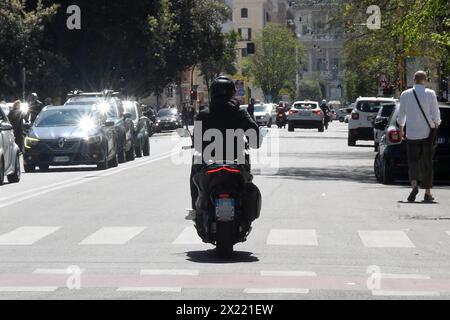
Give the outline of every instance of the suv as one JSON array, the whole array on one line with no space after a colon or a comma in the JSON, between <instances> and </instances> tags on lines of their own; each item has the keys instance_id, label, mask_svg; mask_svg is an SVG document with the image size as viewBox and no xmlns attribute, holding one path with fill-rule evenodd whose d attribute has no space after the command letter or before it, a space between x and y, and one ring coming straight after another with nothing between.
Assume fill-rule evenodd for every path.
<instances>
[{"instance_id":1,"label":"suv","mask_svg":"<svg viewBox=\"0 0 450 320\"><path fill-rule=\"evenodd\" d=\"M324 114L320 107L318 102L305 100L306 101L296 101L291 108L288 113L288 131L292 132L296 128L316 128L320 132L324 132Z\"/></svg>"},{"instance_id":2,"label":"suv","mask_svg":"<svg viewBox=\"0 0 450 320\"><path fill-rule=\"evenodd\" d=\"M365 140L367 141L374 140L373 121L377 114L382 104L389 103L395 103L395 99L391 98L365 97L360 97L355 101L355 106L352 112L348 122L348 146L355 146L357 140Z\"/></svg>"},{"instance_id":3,"label":"suv","mask_svg":"<svg viewBox=\"0 0 450 320\"><path fill-rule=\"evenodd\" d=\"M383 104L373 122L374 129L374 139L375 145L374 143L375 152L379 150L378 149L379 143L381 138L384 133L384 129L386 126L390 117L394 111L397 104L393 103L388 103L390 104Z\"/></svg>"},{"instance_id":4,"label":"suv","mask_svg":"<svg viewBox=\"0 0 450 320\"><path fill-rule=\"evenodd\" d=\"M20 161L20 152L19 148L15 142L15 138L13 132L13 128L4 112L3 113L3 108L0 108L0 185L2 185L4 181L4 177L7 176L8 182L11 183L15 183L20 181L21 172Z\"/></svg>"},{"instance_id":5,"label":"suv","mask_svg":"<svg viewBox=\"0 0 450 320\"><path fill-rule=\"evenodd\" d=\"M397 105L387 124L379 145L379 150L375 157L374 166L374 171L377 181L384 184L392 184L399 175L407 176L407 171L408 165L407 160L406 141L402 141L400 137L399 127L397 120L399 109L399 105ZM438 145L436 149L434 159L433 158L435 176L450 173L450 168L448 165L450 162L450 105L439 104L442 121L438 131ZM382 129L381 123L377 128Z\"/></svg>"},{"instance_id":6,"label":"suv","mask_svg":"<svg viewBox=\"0 0 450 320\"><path fill-rule=\"evenodd\" d=\"M115 95L110 91L104 91L106 92L92 93L82 93L68 94L69 98L65 105L87 105L96 106L103 110L107 117L107 121L114 121L114 125L117 142L118 162L123 163L127 161L131 161L135 159L134 136L134 124L131 118L132 114L125 112L122 101L118 98L111 95Z\"/></svg>"}]
</instances>

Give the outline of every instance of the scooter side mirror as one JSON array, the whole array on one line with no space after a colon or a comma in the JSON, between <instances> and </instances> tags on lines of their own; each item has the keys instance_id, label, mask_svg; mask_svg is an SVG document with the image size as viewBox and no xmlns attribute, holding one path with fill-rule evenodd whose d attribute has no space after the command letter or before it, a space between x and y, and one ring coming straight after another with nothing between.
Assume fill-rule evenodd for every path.
<instances>
[{"instance_id":1,"label":"scooter side mirror","mask_svg":"<svg viewBox=\"0 0 450 320\"><path fill-rule=\"evenodd\" d=\"M261 129L260 127L260 132L261 136L265 137L265 135L266 137L269 131L268 128L262 127Z\"/></svg>"},{"instance_id":2,"label":"scooter side mirror","mask_svg":"<svg viewBox=\"0 0 450 320\"><path fill-rule=\"evenodd\" d=\"M178 128L176 131L179 136L182 137L191 137L191 134L189 130L184 128Z\"/></svg>"}]
</instances>

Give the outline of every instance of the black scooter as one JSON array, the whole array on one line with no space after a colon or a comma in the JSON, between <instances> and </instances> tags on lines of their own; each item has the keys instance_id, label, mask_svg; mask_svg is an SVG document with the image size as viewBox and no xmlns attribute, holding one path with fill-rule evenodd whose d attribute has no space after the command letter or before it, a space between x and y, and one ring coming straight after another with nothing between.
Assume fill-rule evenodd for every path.
<instances>
[{"instance_id":1,"label":"black scooter","mask_svg":"<svg viewBox=\"0 0 450 320\"><path fill-rule=\"evenodd\" d=\"M261 195L257 187L251 183L253 178L251 174L249 153L246 153L246 164L238 164L234 162L201 164L199 169L193 177L193 181L199 192L196 204L195 228L202 241L216 246L216 253L220 258L227 259L232 258L234 245L240 242L245 242L252 229L251 225L253 221L259 217L261 206ZM178 134L182 137L192 137L188 129L177 129ZM189 149L194 147L189 146L182 149Z\"/></svg>"}]
</instances>

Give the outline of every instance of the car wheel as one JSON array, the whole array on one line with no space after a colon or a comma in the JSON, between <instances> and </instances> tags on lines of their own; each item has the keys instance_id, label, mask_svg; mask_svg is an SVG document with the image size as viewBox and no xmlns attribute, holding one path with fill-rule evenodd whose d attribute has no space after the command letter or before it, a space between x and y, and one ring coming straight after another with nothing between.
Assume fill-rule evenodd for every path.
<instances>
[{"instance_id":1,"label":"car wheel","mask_svg":"<svg viewBox=\"0 0 450 320\"><path fill-rule=\"evenodd\" d=\"M32 173L36 171L36 167L35 165L25 164L24 167L24 171L27 173Z\"/></svg>"},{"instance_id":2,"label":"car wheel","mask_svg":"<svg viewBox=\"0 0 450 320\"><path fill-rule=\"evenodd\" d=\"M0 185L3 185L4 181L4 163L2 158L0 161Z\"/></svg>"},{"instance_id":3,"label":"car wheel","mask_svg":"<svg viewBox=\"0 0 450 320\"><path fill-rule=\"evenodd\" d=\"M356 141L353 137L349 135L348 138L348 146L354 146L356 145Z\"/></svg>"},{"instance_id":4,"label":"car wheel","mask_svg":"<svg viewBox=\"0 0 450 320\"><path fill-rule=\"evenodd\" d=\"M18 153L16 156L15 166L15 170L14 173L7 176L8 182L11 183L17 183L20 181L21 175L20 159L20 155Z\"/></svg>"},{"instance_id":5,"label":"car wheel","mask_svg":"<svg viewBox=\"0 0 450 320\"><path fill-rule=\"evenodd\" d=\"M109 152L108 153L108 149L106 146L104 154L104 158L103 161L97 164L97 169L100 170L107 170L109 166L108 156Z\"/></svg>"},{"instance_id":6,"label":"car wheel","mask_svg":"<svg viewBox=\"0 0 450 320\"><path fill-rule=\"evenodd\" d=\"M289 121L288 124L288 130L289 132L293 132L294 131L294 127Z\"/></svg>"},{"instance_id":7,"label":"car wheel","mask_svg":"<svg viewBox=\"0 0 450 320\"><path fill-rule=\"evenodd\" d=\"M139 145L135 147L135 154L137 158L143 157L142 156L142 149L143 149L142 145L142 141L139 141Z\"/></svg>"},{"instance_id":8,"label":"car wheel","mask_svg":"<svg viewBox=\"0 0 450 320\"><path fill-rule=\"evenodd\" d=\"M109 166L112 168L118 167L118 156L117 151L116 151L113 157L110 161Z\"/></svg>"},{"instance_id":9,"label":"car wheel","mask_svg":"<svg viewBox=\"0 0 450 320\"><path fill-rule=\"evenodd\" d=\"M133 145L128 152L126 154L126 159L127 161L131 161L135 160L135 149Z\"/></svg>"},{"instance_id":10,"label":"car wheel","mask_svg":"<svg viewBox=\"0 0 450 320\"><path fill-rule=\"evenodd\" d=\"M386 185L390 185L394 183L394 181L395 181L391 164L384 158L382 162L382 168L381 172L382 176L382 183Z\"/></svg>"},{"instance_id":11,"label":"car wheel","mask_svg":"<svg viewBox=\"0 0 450 320\"><path fill-rule=\"evenodd\" d=\"M118 162L121 164L126 162L126 154L125 147L125 143L124 141L120 147L119 146L118 155Z\"/></svg>"},{"instance_id":12,"label":"car wheel","mask_svg":"<svg viewBox=\"0 0 450 320\"><path fill-rule=\"evenodd\" d=\"M146 156L150 156L150 143L148 135L144 140L143 151L143 155Z\"/></svg>"},{"instance_id":13,"label":"car wheel","mask_svg":"<svg viewBox=\"0 0 450 320\"><path fill-rule=\"evenodd\" d=\"M47 172L45 171L49 171L49 165L39 165L39 166L40 171Z\"/></svg>"}]
</instances>

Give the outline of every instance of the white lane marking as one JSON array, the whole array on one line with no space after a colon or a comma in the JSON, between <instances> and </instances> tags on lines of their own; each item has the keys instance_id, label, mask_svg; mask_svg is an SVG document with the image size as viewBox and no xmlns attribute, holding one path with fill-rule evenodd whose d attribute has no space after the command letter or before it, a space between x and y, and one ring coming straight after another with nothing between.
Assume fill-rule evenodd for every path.
<instances>
[{"instance_id":1,"label":"white lane marking","mask_svg":"<svg viewBox=\"0 0 450 320\"><path fill-rule=\"evenodd\" d=\"M439 292L427 291L396 291L376 290L372 290L372 295L375 296L392 296L399 297L397 296L414 297L439 297L440 293Z\"/></svg>"},{"instance_id":2,"label":"white lane marking","mask_svg":"<svg viewBox=\"0 0 450 320\"><path fill-rule=\"evenodd\" d=\"M388 248L415 248L415 246L408 237L404 231L381 230L379 231L358 231L360 237L365 247Z\"/></svg>"},{"instance_id":3,"label":"white lane marking","mask_svg":"<svg viewBox=\"0 0 450 320\"><path fill-rule=\"evenodd\" d=\"M146 228L144 227L103 227L80 242L81 245L122 245L126 243L139 234Z\"/></svg>"},{"instance_id":4,"label":"white lane marking","mask_svg":"<svg viewBox=\"0 0 450 320\"><path fill-rule=\"evenodd\" d=\"M10 232L0 235L0 245L31 245L35 243L45 237L57 231L60 227L27 226L23 226L25 227L20 227Z\"/></svg>"},{"instance_id":5,"label":"white lane marking","mask_svg":"<svg viewBox=\"0 0 450 320\"><path fill-rule=\"evenodd\" d=\"M245 290L244 288L244 293L251 294L302 294L307 294L309 293L309 289L299 288L246 288Z\"/></svg>"},{"instance_id":6,"label":"white lane marking","mask_svg":"<svg viewBox=\"0 0 450 320\"><path fill-rule=\"evenodd\" d=\"M38 268L33 271L32 274L51 275L61 275L72 274L73 272L74 271L69 268L65 269L51 269ZM80 270L80 274L84 273L85 271L86 270L82 269Z\"/></svg>"},{"instance_id":7,"label":"white lane marking","mask_svg":"<svg viewBox=\"0 0 450 320\"><path fill-rule=\"evenodd\" d=\"M267 245L293 245L314 246L318 246L316 231L314 230L307 230L285 229L274 229L270 231L270 232L267 238Z\"/></svg>"},{"instance_id":8,"label":"white lane marking","mask_svg":"<svg viewBox=\"0 0 450 320\"><path fill-rule=\"evenodd\" d=\"M52 292L58 289L58 287L21 287L17 286L19 287L0 287L0 292Z\"/></svg>"},{"instance_id":9,"label":"white lane marking","mask_svg":"<svg viewBox=\"0 0 450 320\"><path fill-rule=\"evenodd\" d=\"M197 245L204 244L198 235L195 229L195 227L186 227L181 233L173 242L173 244L180 245Z\"/></svg>"},{"instance_id":10,"label":"white lane marking","mask_svg":"<svg viewBox=\"0 0 450 320\"><path fill-rule=\"evenodd\" d=\"M143 276L163 275L186 276L198 276L200 272L199 270L180 270L174 269L170 270L154 269L144 269L139 273Z\"/></svg>"},{"instance_id":11,"label":"white lane marking","mask_svg":"<svg viewBox=\"0 0 450 320\"><path fill-rule=\"evenodd\" d=\"M69 180L62 183L52 184L54 185L40 187L39 189L32 189L36 191L29 195L30 191L24 192L25 196L19 196L15 195L10 197L3 198L4 202L0 204L0 208L2 208L10 206L51 192L71 187L81 184L89 182L93 180L112 175L131 169L172 157L173 153L174 154L180 153L182 151L176 151L174 152L170 151L156 156L152 158L147 159L138 161L136 164L125 166L119 169L110 169L110 171L105 173L96 175L92 177L92 173L89 174L82 177ZM88 179L86 178L91 177Z\"/></svg>"},{"instance_id":12,"label":"white lane marking","mask_svg":"<svg viewBox=\"0 0 450 320\"><path fill-rule=\"evenodd\" d=\"M298 271L262 271L260 272L261 276L274 276L274 277L278 276L283 277L283 276L288 277L315 277L318 275L314 272Z\"/></svg>"},{"instance_id":13,"label":"white lane marking","mask_svg":"<svg viewBox=\"0 0 450 320\"><path fill-rule=\"evenodd\" d=\"M116 290L122 292L164 292L181 293L182 289L183 288L175 287L120 287Z\"/></svg>"},{"instance_id":14,"label":"white lane marking","mask_svg":"<svg viewBox=\"0 0 450 320\"><path fill-rule=\"evenodd\" d=\"M380 278L385 279L407 279L428 280L432 278L428 275L412 274L390 274L382 273L384 274L380 274Z\"/></svg>"}]
</instances>

